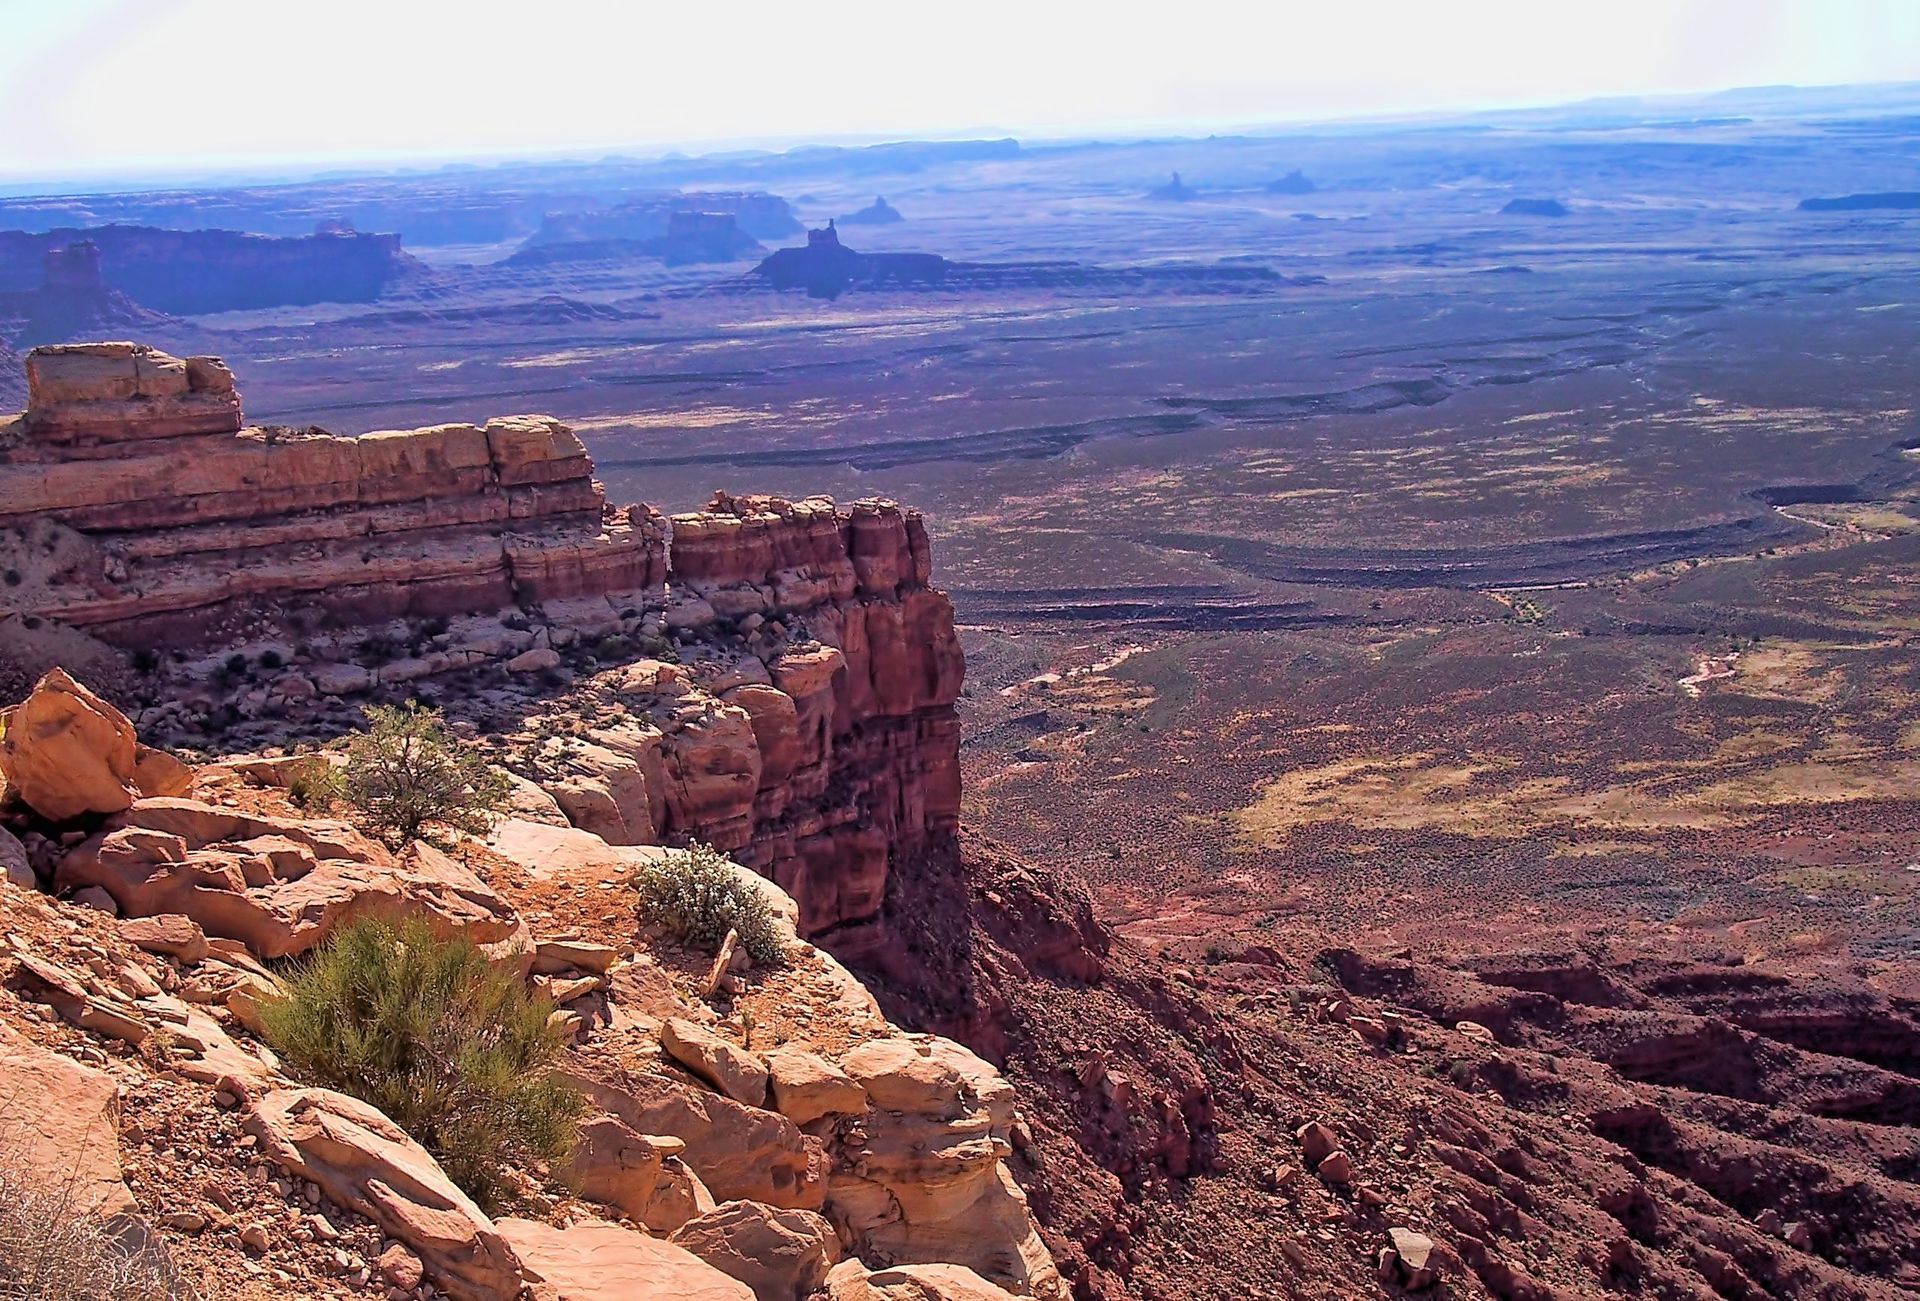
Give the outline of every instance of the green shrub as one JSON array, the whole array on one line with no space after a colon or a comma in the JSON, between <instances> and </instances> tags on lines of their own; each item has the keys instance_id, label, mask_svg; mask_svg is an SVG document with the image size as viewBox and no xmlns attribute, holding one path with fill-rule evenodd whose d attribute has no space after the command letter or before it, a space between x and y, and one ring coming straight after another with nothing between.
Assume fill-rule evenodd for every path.
<instances>
[{"instance_id":1,"label":"green shrub","mask_svg":"<svg viewBox=\"0 0 1920 1301\"><path fill-rule=\"evenodd\" d=\"M510 790L508 778L490 766L482 754L451 737L437 712L410 702L404 709L372 705L366 711L370 726L349 742L339 781L338 797L356 813L359 821L394 848L427 838L428 827L437 826L477 835L484 834L504 806Z\"/></svg>"},{"instance_id":2,"label":"green shrub","mask_svg":"<svg viewBox=\"0 0 1920 1301\"><path fill-rule=\"evenodd\" d=\"M321 814L331 811L341 798L341 779L339 771L322 758L316 756L294 767L288 780L288 799L295 807L306 813Z\"/></svg>"},{"instance_id":3,"label":"green shrub","mask_svg":"<svg viewBox=\"0 0 1920 1301\"><path fill-rule=\"evenodd\" d=\"M491 1210L511 1191L505 1171L567 1156L585 1103L576 1089L551 1069L563 1049L563 1035L548 1023L554 1005L490 962L468 939L439 939L425 920L364 919L348 924L289 974L287 996L260 1009L267 1040L295 1072L374 1105L432 1153L453 1181Z\"/></svg>"},{"instance_id":4,"label":"green shrub","mask_svg":"<svg viewBox=\"0 0 1920 1301\"><path fill-rule=\"evenodd\" d=\"M695 842L685 854L644 865L634 877L645 920L655 923L680 942L713 950L722 943L729 929L738 931L741 944L756 962L775 966L783 958L784 942L771 908L763 894L738 876L733 863L713 848Z\"/></svg>"}]
</instances>

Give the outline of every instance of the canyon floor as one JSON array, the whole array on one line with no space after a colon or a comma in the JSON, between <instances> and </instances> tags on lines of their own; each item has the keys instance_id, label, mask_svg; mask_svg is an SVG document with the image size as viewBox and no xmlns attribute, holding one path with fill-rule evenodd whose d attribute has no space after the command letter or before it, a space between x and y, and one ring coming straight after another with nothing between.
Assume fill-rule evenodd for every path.
<instances>
[{"instance_id":1,"label":"canyon floor","mask_svg":"<svg viewBox=\"0 0 1920 1301\"><path fill-rule=\"evenodd\" d=\"M841 159L778 182L808 224L884 193L906 222L841 230L851 247L1030 265L988 286L852 291L830 302L758 287L739 266L495 267L492 249L422 250L433 271L373 304L194 317L142 336L175 352L217 352L245 378L248 418L356 432L538 409L573 425L614 499L688 510L713 490L894 497L923 510L966 648L964 823L1089 899L1116 937L1112 971L1134 998L1060 987L1052 1033L1017 994L1013 1079L1041 1086L1071 1065L1080 1089L1105 1035L1128 1070L1205 1078L1204 1154L1133 1164L1106 1193L1025 1168L1051 1246L1095 1263L1081 1295L1354 1295L1378 1210L1290 1184L1294 1128L1316 1118L1359 1127L1382 1196L1458 1206L1460 1233L1507 1238L1520 1274L1475 1273L1493 1295L1887 1296L1920 1288L1920 1094L1920 425L1913 363L1920 347L1920 214L1800 210L1800 199L1891 188L1920 152L1912 118L1829 106L1793 111L1765 98L1723 116L1511 117L1425 127L1102 145L852 170ZM1353 1001L1423 1020L1380 1059L1348 1026ZM1660 1173L1660 1206L1624 1202L1600 1140ZM1095 1123L1081 1101L1040 1122L1040 1148ZM1412 1162L1403 1132L1444 1138L1446 1173ZM1767 1253L1807 1221L1815 1240L1785 1265ZM1513 198L1562 201L1559 218L1503 213ZM1123 1184L1136 1218L1122 1243L1108 1235ZM1147 198L1177 168L1195 199ZM1265 188L1296 168L1318 183L1306 194ZM1728 1210L1756 1233L1700 1228ZM1488 1025L1495 1049L1449 1028Z\"/></svg>"}]
</instances>

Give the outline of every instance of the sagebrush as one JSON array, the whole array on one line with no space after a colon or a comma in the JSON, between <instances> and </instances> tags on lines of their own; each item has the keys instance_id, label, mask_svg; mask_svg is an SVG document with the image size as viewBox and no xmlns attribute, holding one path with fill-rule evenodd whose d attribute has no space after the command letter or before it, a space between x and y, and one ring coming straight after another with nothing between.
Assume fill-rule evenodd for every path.
<instances>
[{"instance_id":1,"label":"sagebrush","mask_svg":"<svg viewBox=\"0 0 1920 1301\"><path fill-rule=\"evenodd\" d=\"M376 1106L433 1154L454 1181L488 1209L507 1201L513 1188L508 1171L563 1160L571 1149L584 1103L577 1089L552 1069L564 1049L564 1035L549 1022L554 1006L463 938L440 938L424 920L361 919L345 926L287 977L287 996L260 1009L267 1040L296 1073Z\"/></svg>"},{"instance_id":2,"label":"sagebrush","mask_svg":"<svg viewBox=\"0 0 1920 1301\"><path fill-rule=\"evenodd\" d=\"M634 877L644 918L683 943L710 949L722 943L729 929L738 932L741 945L757 963L778 964L784 955L784 939L766 897L749 882L742 879L732 862L712 848L695 842L687 852L647 864Z\"/></svg>"},{"instance_id":3,"label":"sagebrush","mask_svg":"<svg viewBox=\"0 0 1920 1301\"><path fill-rule=\"evenodd\" d=\"M135 1224L110 1222L75 1201L72 1185L48 1184L27 1177L24 1151L10 1138L0 1133L0 1300L22 1301L174 1301L198 1295L177 1273L165 1252Z\"/></svg>"},{"instance_id":4,"label":"sagebrush","mask_svg":"<svg viewBox=\"0 0 1920 1301\"><path fill-rule=\"evenodd\" d=\"M509 778L489 764L482 753L451 736L437 711L409 702L405 707L371 706L367 709L368 727L350 740L332 791L353 810L361 823L394 848L432 837L434 827L484 835L505 805L510 789Z\"/></svg>"}]
</instances>

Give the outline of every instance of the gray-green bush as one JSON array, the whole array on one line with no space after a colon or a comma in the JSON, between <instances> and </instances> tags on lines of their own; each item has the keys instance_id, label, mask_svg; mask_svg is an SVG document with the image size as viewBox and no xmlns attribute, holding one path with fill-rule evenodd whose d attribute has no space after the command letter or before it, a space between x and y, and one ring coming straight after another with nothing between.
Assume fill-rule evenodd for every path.
<instances>
[{"instance_id":1,"label":"gray-green bush","mask_svg":"<svg viewBox=\"0 0 1920 1301\"><path fill-rule=\"evenodd\" d=\"M552 1069L564 1048L563 1035L548 1022L554 1005L530 992L513 973L497 968L469 940L439 938L424 920L361 919L346 926L289 974L287 996L260 1009L267 1039L296 1073L376 1106L432 1153L455 1182L489 1209L500 1204L512 1190L507 1170L562 1160L570 1150L584 1105L578 1090Z\"/></svg>"},{"instance_id":2,"label":"gray-green bush","mask_svg":"<svg viewBox=\"0 0 1920 1301\"><path fill-rule=\"evenodd\" d=\"M643 917L683 943L711 949L723 942L728 930L737 930L742 946L757 963L777 965L783 957L784 941L766 898L749 883L740 880L732 863L713 848L695 842L686 854L647 864L636 874L635 885L640 897Z\"/></svg>"}]
</instances>

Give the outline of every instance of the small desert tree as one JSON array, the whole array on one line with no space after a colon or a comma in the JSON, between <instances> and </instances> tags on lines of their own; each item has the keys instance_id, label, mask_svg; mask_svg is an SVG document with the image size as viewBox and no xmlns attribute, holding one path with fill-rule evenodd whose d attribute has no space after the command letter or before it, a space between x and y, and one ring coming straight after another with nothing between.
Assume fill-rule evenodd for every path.
<instances>
[{"instance_id":1,"label":"small desert tree","mask_svg":"<svg viewBox=\"0 0 1920 1301\"><path fill-rule=\"evenodd\" d=\"M403 708L372 706L367 709L368 728L348 742L344 764L337 776L339 798L353 809L362 823L394 848L428 837L432 827L484 835L505 803L510 788L506 776L489 765L483 754L450 736L438 712L410 702Z\"/></svg>"},{"instance_id":2,"label":"small desert tree","mask_svg":"<svg viewBox=\"0 0 1920 1301\"><path fill-rule=\"evenodd\" d=\"M645 864L636 874L635 882L642 908L642 917L682 943L712 949L721 944L730 929L738 932L742 947L757 962L774 965L783 957L784 941L767 898L750 882L742 879L734 865L717 851L696 841L688 851Z\"/></svg>"},{"instance_id":3,"label":"small desert tree","mask_svg":"<svg viewBox=\"0 0 1920 1301\"><path fill-rule=\"evenodd\" d=\"M340 929L321 950L290 972L287 995L260 1009L267 1040L296 1072L374 1105L429 1150L455 1182L490 1209L511 1191L506 1170L563 1159L571 1147L583 1102L578 1090L552 1069L564 1048L563 1034L551 1024L552 1002L531 994L512 972L495 967L468 939L441 939L423 919L396 922L363 918Z\"/></svg>"}]
</instances>

